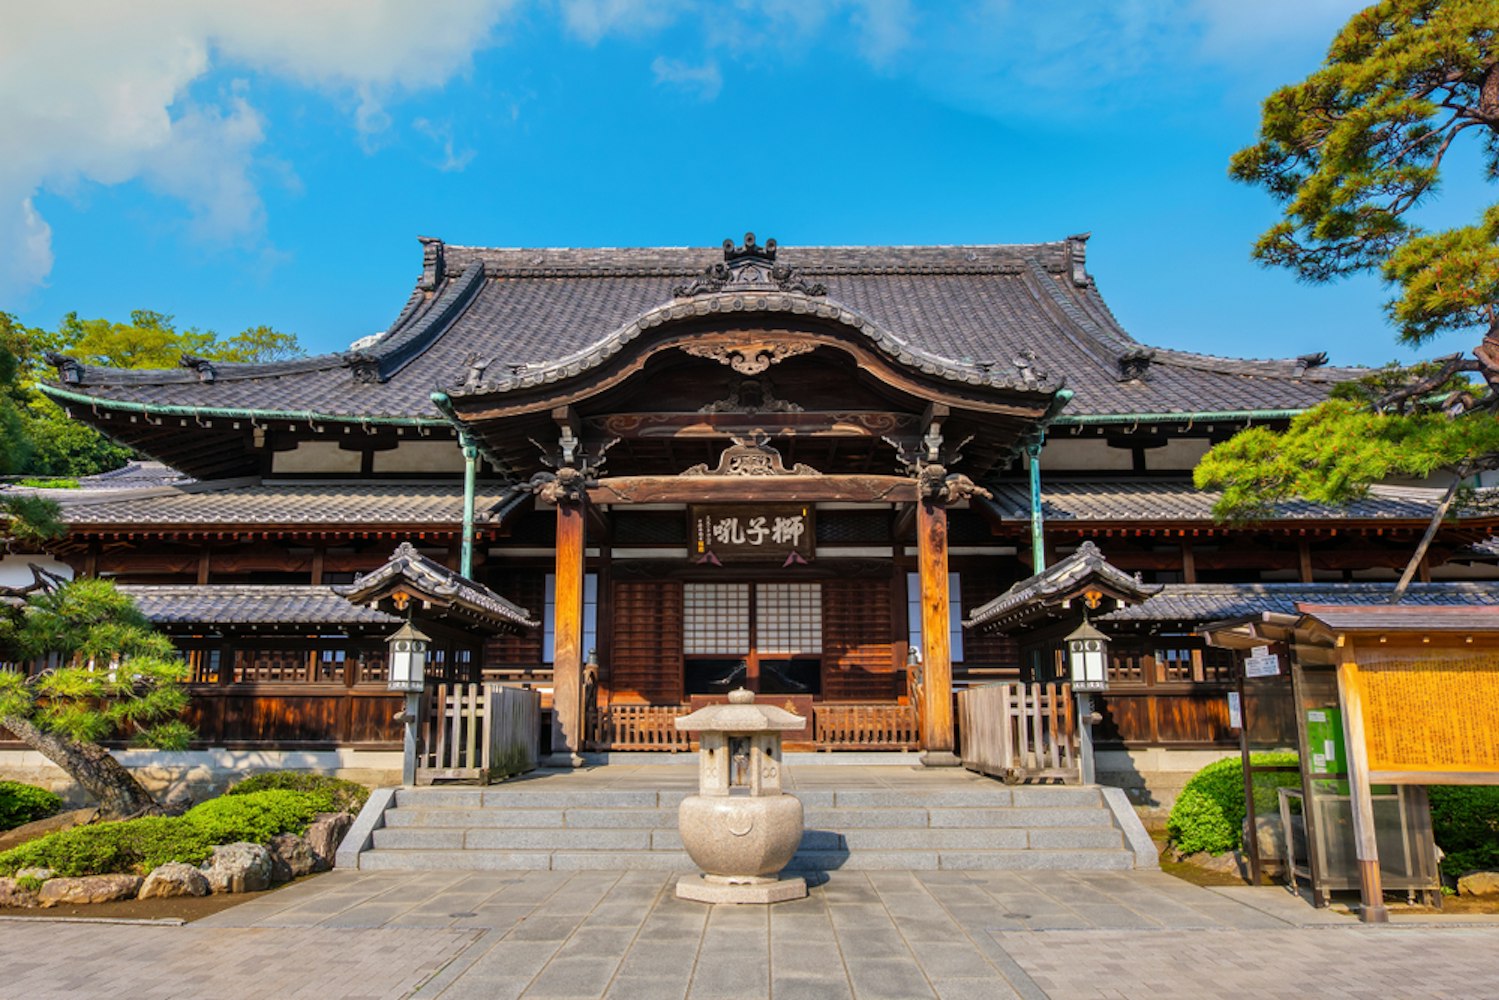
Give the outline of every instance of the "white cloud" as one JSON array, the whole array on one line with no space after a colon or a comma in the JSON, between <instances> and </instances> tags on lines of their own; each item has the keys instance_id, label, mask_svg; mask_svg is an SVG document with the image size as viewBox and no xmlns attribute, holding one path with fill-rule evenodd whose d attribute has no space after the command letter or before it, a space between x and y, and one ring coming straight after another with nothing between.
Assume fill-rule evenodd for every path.
<instances>
[{"instance_id":1,"label":"white cloud","mask_svg":"<svg viewBox=\"0 0 1499 1000\"><path fill-rule=\"evenodd\" d=\"M658 56L651 65L656 84L677 87L692 94L702 101L711 101L717 97L722 87L722 78L717 62L711 59L701 66L693 66L681 61Z\"/></svg>"},{"instance_id":2,"label":"white cloud","mask_svg":"<svg viewBox=\"0 0 1499 1000\"><path fill-rule=\"evenodd\" d=\"M609 35L641 36L671 24L683 13L697 6L690 0L562 0L561 8L565 25L569 31L591 45L596 44Z\"/></svg>"},{"instance_id":3,"label":"white cloud","mask_svg":"<svg viewBox=\"0 0 1499 1000\"><path fill-rule=\"evenodd\" d=\"M197 0L90 0L83 2L9 5L0 37L0 266L0 301L7 301L44 281L52 266L50 228L36 211L34 197L41 190L68 192L86 183L115 184L137 179L185 204L192 214L192 232L206 238L254 241L262 237L265 212L252 177L267 124L243 86L212 100L192 100L188 91L212 70L226 68L281 77L349 101L361 142L372 143L391 121L384 104L402 92L438 85L468 70L473 52L492 41L496 26L517 0L484 0L446 5L440 18L422 16L403 0L258 0L254 3L204 3Z\"/></svg>"},{"instance_id":4,"label":"white cloud","mask_svg":"<svg viewBox=\"0 0 1499 1000\"><path fill-rule=\"evenodd\" d=\"M466 168L476 155L476 151L470 148L457 148L453 132L453 125L449 119L439 123L424 118L417 118L412 123L412 127L438 145L442 157L431 165L444 172L460 172Z\"/></svg>"}]
</instances>

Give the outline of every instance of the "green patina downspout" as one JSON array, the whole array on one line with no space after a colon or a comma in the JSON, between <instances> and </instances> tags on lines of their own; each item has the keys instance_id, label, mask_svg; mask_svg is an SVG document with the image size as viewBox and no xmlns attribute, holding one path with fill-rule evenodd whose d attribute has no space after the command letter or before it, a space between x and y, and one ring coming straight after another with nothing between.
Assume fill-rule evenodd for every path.
<instances>
[{"instance_id":1,"label":"green patina downspout","mask_svg":"<svg viewBox=\"0 0 1499 1000\"><path fill-rule=\"evenodd\" d=\"M1029 462L1030 500L1031 508L1031 541L1033 553L1033 572L1038 575L1046 569L1044 545L1044 524L1041 489L1040 457L1044 441L1044 433L1038 433L1026 446Z\"/></svg>"},{"instance_id":2,"label":"green patina downspout","mask_svg":"<svg viewBox=\"0 0 1499 1000\"><path fill-rule=\"evenodd\" d=\"M479 451L477 446L467 432L460 432L459 441L464 457L464 495L462 517L462 526L463 536L461 550L460 572L465 578L472 579L476 479Z\"/></svg>"},{"instance_id":3,"label":"green patina downspout","mask_svg":"<svg viewBox=\"0 0 1499 1000\"><path fill-rule=\"evenodd\" d=\"M1073 390L1062 388L1057 391L1050 406L1025 443L1029 464L1030 499L1031 511L1031 537L1034 573L1039 574L1045 570L1044 528L1040 468L1040 457L1048 427L1057 420L1074 395Z\"/></svg>"}]
</instances>

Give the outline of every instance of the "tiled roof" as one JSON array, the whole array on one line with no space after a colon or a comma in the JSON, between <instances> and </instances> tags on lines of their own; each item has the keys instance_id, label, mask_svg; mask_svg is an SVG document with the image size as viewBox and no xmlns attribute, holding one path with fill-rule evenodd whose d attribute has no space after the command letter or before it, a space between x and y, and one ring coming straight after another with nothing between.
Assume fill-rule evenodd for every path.
<instances>
[{"instance_id":1,"label":"tiled roof","mask_svg":"<svg viewBox=\"0 0 1499 1000\"><path fill-rule=\"evenodd\" d=\"M1042 476L1043 518L1052 523L1071 521L1106 522L1135 521L1212 521L1212 507L1221 495L1216 491L1198 491L1190 481L1169 479L1049 479ZM1374 486L1367 497L1340 508L1303 500L1291 500L1278 505L1269 519L1429 519L1445 491L1427 488ZM993 503L1004 520L1028 521L1030 517L1030 492L1026 483L1005 483L992 487Z\"/></svg>"},{"instance_id":2,"label":"tiled roof","mask_svg":"<svg viewBox=\"0 0 1499 1000\"><path fill-rule=\"evenodd\" d=\"M1499 606L1471 607L1391 606L1355 607L1302 604L1298 609L1335 631L1385 630L1396 631L1499 631Z\"/></svg>"},{"instance_id":3,"label":"tiled roof","mask_svg":"<svg viewBox=\"0 0 1499 1000\"><path fill-rule=\"evenodd\" d=\"M1359 583L1318 583L1164 584L1162 592L1140 604L1115 610L1100 620L1118 622L1147 621L1208 623L1268 612L1296 614L1298 604L1339 605L1388 603L1394 584L1363 582ZM1461 607L1466 606L1499 606L1499 582L1412 583L1401 606Z\"/></svg>"},{"instance_id":4,"label":"tiled roof","mask_svg":"<svg viewBox=\"0 0 1499 1000\"><path fill-rule=\"evenodd\" d=\"M158 626L187 625L247 625L292 624L302 625L395 624L401 620L377 610L352 604L327 586L297 585L142 585L122 584L118 589L132 598L145 616Z\"/></svg>"},{"instance_id":5,"label":"tiled roof","mask_svg":"<svg viewBox=\"0 0 1499 1000\"><path fill-rule=\"evenodd\" d=\"M1118 325L1083 266L1084 242L1078 238L1042 244L910 247L780 247L778 260L827 288L822 297L787 293L788 308L811 301L853 315L886 350L940 360L947 377L1010 381L1025 368L1052 387L1062 379L1076 393L1067 415L1301 409L1324 399L1331 384L1356 371L1321 367L1319 359L1247 361L1143 347ZM59 387L103 399L168 406L291 411L358 417L438 418L429 396L434 388L462 389L476 360L488 362L477 381L499 383L575 355L578 369L605 342L660 306L691 309L694 304L673 292L724 256L717 248L569 249L438 247L442 271L428 273L389 332L363 350L259 365L213 364L211 380L197 370L125 371L68 365ZM1143 377L1124 379L1120 368L1127 357L1145 365Z\"/></svg>"},{"instance_id":6,"label":"tiled roof","mask_svg":"<svg viewBox=\"0 0 1499 1000\"><path fill-rule=\"evenodd\" d=\"M1074 553L1048 567L1041 572L1018 582L1000 596L972 611L969 619L963 622L965 627L976 627L1008 617L1022 616L1028 607L1052 604L1070 594L1075 594L1083 585L1095 583L1125 601L1137 603L1160 591L1161 585L1145 584L1136 577L1119 569L1108 562L1094 543L1086 540Z\"/></svg>"},{"instance_id":7,"label":"tiled roof","mask_svg":"<svg viewBox=\"0 0 1499 1000\"><path fill-rule=\"evenodd\" d=\"M353 584L336 586L336 592L350 602L366 604L379 600L396 586L404 584L428 598L439 598L444 602L458 607L474 617L514 628L537 628L539 623L529 619L529 612L483 586L424 556L409 543L401 543L385 564L359 577Z\"/></svg>"},{"instance_id":8,"label":"tiled roof","mask_svg":"<svg viewBox=\"0 0 1499 1000\"><path fill-rule=\"evenodd\" d=\"M370 481L235 481L204 482L185 488L164 488L112 497L102 492L60 497L63 519L72 527L175 525L306 524L366 525L373 524L461 524L463 495L462 482ZM481 487L476 497L476 511L503 504L513 491L505 487Z\"/></svg>"}]
</instances>

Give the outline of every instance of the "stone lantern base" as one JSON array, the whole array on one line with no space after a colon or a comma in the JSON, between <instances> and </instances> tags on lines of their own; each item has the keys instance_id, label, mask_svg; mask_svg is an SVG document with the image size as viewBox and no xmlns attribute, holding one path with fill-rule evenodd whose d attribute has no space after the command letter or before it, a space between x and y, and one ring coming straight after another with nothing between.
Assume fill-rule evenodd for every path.
<instances>
[{"instance_id":1,"label":"stone lantern base","mask_svg":"<svg viewBox=\"0 0 1499 1000\"><path fill-rule=\"evenodd\" d=\"M707 874L682 876L677 885L676 893L679 898L707 903L768 904L804 898L809 894L805 879L800 876L782 879L770 877L719 876Z\"/></svg>"}]
</instances>

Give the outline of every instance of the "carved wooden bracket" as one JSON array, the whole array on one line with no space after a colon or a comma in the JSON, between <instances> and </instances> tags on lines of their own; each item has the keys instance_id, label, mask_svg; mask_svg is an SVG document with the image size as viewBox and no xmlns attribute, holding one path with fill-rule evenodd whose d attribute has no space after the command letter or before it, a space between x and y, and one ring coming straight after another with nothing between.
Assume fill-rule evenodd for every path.
<instances>
[{"instance_id":1,"label":"carved wooden bracket","mask_svg":"<svg viewBox=\"0 0 1499 1000\"><path fill-rule=\"evenodd\" d=\"M685 477L712 476L809 476L822 475L815 469L799 462L789 469L784 466L782 456L778 450L768 445L768 438L759 434L755 438L733 438L733 444L724 450L716 468L710 469L705 463L693 466L680 474Z\"/></svg>"},{"instance_id":2,"label":"carved wooden bracket","mask_svg":"<svg viewBox=\"0 0 1499 1000\"><path fill-rule=\"evenodd\" d=\"M808 343L793 343L772 341L740 345L712 344L685 344L680 347L687 354L714 360L729 366L741 375L752 376L763 373L771 366L790 357L808 353L815 350L816 345Z\"/></svg>"},{"instance_id":3,"label":"carved wooden bracket","mask_svg":"<svg viewBox=\"0 0 1499 1000\"><path fill-rule=\"evenodd\" d=\"M777 398L772 384L768 379L746 378L735 381L727 397L699 408L699 413L753 414L758 413L803 413L803 407L791 402Z\"/></svg>"}]
</instances>

